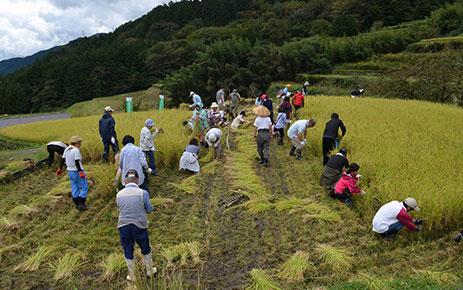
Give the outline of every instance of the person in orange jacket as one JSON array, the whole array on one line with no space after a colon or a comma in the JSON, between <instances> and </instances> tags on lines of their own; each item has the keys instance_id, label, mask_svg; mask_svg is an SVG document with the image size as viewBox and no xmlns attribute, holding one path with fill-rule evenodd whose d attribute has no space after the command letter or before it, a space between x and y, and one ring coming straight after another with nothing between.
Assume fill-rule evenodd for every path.
<instances>
[{"instance_id":1,"label":"person in orange jacket","mask_svg":"<svg viewBox=\"0 0 463 290\"><path fill-rule=\"evenodd\" d=\"M293 96L292 100L292 104L293 104L295 111L295 115L297 112L300 108L304 107L304 97L301 91L297 91L297 93Z\"/></svg>"}]
</instances>

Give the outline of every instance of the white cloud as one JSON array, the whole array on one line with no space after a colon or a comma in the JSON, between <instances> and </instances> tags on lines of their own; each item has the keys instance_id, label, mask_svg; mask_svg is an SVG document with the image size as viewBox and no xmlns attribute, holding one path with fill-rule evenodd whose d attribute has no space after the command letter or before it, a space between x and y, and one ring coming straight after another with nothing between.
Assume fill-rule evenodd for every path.
<instances>
[{"instance_id":1,"label":"white cloud","mask_svg":"<svg viewBox=\"0 0 463 290\"><path fill-rule=\"evenodd\" d=\"M0 60L14 57L30 55L41 50L64 44L83 35L88 36L101 32L109 32L130 20L138 18L152 10L155 6L165 3L165 0L136 0L132 1L120 0L21 0L0 0Z\"/></svg>"}]
</instances>

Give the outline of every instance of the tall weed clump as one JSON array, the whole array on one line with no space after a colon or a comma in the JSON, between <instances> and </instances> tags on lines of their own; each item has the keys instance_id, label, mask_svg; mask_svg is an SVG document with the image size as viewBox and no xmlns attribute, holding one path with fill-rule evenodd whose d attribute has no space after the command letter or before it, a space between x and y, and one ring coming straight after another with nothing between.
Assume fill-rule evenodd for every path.
<instances>
[{"instance_id":1,"label":"tall weed clump","mask_svg":"<svg viewBox=\"0 0 463 290\"><path fill-rule=\"evenodd\" d=\"M360 172L363 176L358 185L368 193L363 196L354 197L359 209L372 218L381 205L393 200L402 200L410 196L415 198L422 210L413 214L414 217L424 219L426 228L441 229L461 223L463 214L463 197L460 193L460 181L463 177L463 173L460 169L463 165L463 158L461 158L461 141L463 137L463 131L456 129L463 126L463 109L451 106L417 101L361 98L316 96L308 98L306 107L302 111L300 118L317 118L318 124L308 132L309 147L311 152L321 157L321 140L325 124L333 112L337 112L347 127L347 133L339 145L348 149L349 161L360 164ZM319 170L321 174L322 168L320 160Z\"/></svg>"}]
</instances>

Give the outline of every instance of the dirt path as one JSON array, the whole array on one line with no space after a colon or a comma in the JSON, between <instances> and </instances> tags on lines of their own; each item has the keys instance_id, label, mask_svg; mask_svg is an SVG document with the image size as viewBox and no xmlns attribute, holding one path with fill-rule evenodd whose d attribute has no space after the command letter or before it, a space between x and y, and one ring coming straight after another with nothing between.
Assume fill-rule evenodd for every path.
<instances>
[{"instance_id":1,"label":"dirt path","mask_svg":"<svg viewBox=\"0 0 463 290\"><path fill-rule=\"evenodd\" d=\"M30 123L44 121L55 120L66 119L70 118L70 117L69 113L65 112L64 113L60 113L43 115L33 116L17 117L1 118L0 121L0 129L11 126L16 125Z\"/></svg>"}]
</instances>

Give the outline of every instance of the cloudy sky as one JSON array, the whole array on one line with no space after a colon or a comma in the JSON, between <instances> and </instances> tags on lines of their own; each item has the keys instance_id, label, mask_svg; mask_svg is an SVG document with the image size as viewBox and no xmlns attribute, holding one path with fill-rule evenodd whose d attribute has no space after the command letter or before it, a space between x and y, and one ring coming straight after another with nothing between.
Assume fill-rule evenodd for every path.
<instances>
[{"instance_id":1,"label":"cloudy sky","mask_svg":"<svg viewBox=\"0 0 463 290\"><path fill-rule=\"evenodd\" d=\"M47 0L0 0L0 60L16 57L21 57L30 55L41 50L64 44L83 35L88 36L102 32L110 32L127 21L136 19L149 12L156 6L168 2L164 0Z\"/></svg>"}]
</instances>

